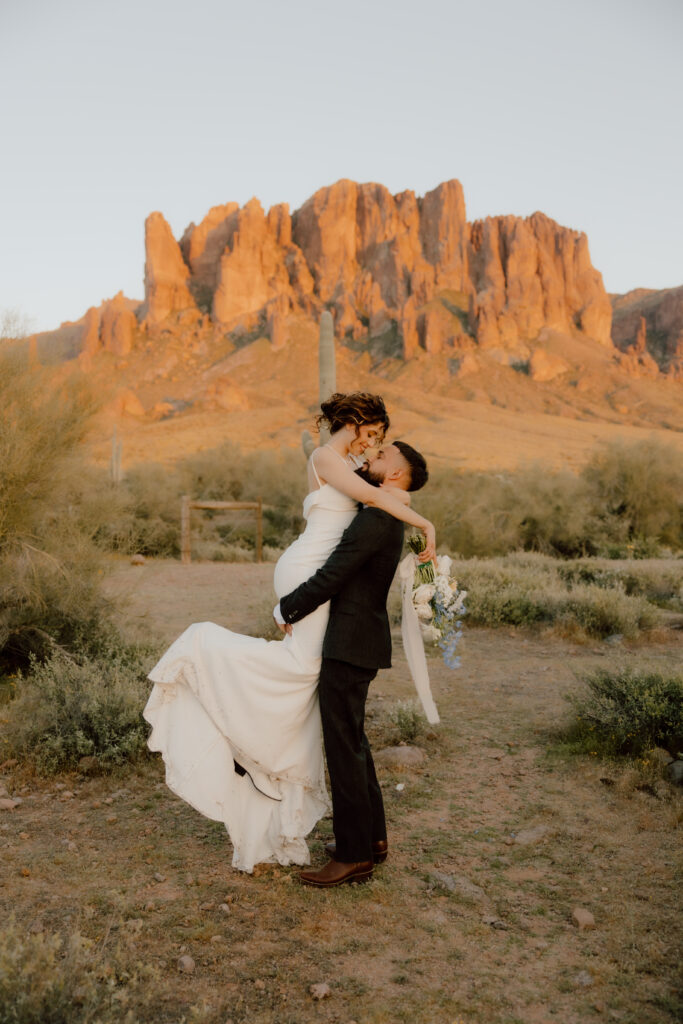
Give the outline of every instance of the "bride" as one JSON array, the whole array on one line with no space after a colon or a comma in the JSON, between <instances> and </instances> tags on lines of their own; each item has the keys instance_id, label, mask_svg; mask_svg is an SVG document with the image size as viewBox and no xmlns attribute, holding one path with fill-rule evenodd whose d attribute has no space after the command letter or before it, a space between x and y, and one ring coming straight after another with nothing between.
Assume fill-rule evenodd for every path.
<instances>
[{"instance_id":1,"label":"bride","mask_svg":"<svg viewBox=\"0 0 683 1024\"><path fill-rule=\"evenodd\" d=\"M167 786L206 817L224 822L233 845L233 867L250 872L256 863L309 864L309 853L305 837L330 808L325 783L317 684L330 604L325 604L297 623L283 640L270 641L238 634L209 622L193 624L173 643L148 675L154 685L143 714L152 727L148 747L163 754ZM327 560L356 513L359 502L378 507L425 532L428 557L435 555L434 526L410 508L404 493L373 486L357 476L348 458L360 455L382 440L390 424L382 397L365 393L334 394L322 407L318 422L330 426L330 442L314 451L308 463L309 492L302 506L307 528L275 564L274 586L278 599L309 578Z\"/></svg>"}]
</instances>

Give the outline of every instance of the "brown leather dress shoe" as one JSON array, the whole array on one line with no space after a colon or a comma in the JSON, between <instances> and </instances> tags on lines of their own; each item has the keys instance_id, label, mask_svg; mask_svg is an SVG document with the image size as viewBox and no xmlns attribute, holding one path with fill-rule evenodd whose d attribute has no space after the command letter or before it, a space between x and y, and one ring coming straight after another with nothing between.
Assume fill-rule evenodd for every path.
<instances>
[{"instance_id":1,"label":"brown leather dress shoe","mask_svg":"<svg viewBox=\"0 0 683 1024\"><path fill-rule=\"evenodd\" d=\"M376 865L382 863L387 860L388 852L388 840L379 840L372 843L372 848L373 860ZM336 850L336 843L334 840L329 842L325 846L325 850L330 857L335 858Z\"/></svg>"},{"instance_id":2,"label":"brown leather dress shoe","mask_svg":"<svg viewBox=\"0 0 683 1024\"><path fill-rule=\"evenodd\" d=\"M373 870L373 861L346 863L339 862L332 859L322 869L304 871L300 873L300 879L303 884L318 887L332 887L347 883L352 883L365 881L371 878Z\"/></svg>"}]
</instances>

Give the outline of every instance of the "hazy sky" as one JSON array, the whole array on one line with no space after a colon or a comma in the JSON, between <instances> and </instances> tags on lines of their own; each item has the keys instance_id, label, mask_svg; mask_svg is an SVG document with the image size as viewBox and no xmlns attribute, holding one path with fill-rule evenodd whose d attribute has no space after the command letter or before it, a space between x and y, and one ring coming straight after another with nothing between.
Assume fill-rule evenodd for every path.
<instances>
[{"instance_id":1,"label":"hazy sky","mask_svg":"<svg viewBox=\"0 0 683 1024\"><path fill-rule=\"evenodd\" d=\"M258 197L265 207L285 200L293 210L317 189L343 177L384 183L393 193L410 187L421 195L449 177L462 181L469 218L541 210L561 223L587 232L593 260L610 291L683 285L683 0L345 0L116 0L0 0L0 136L4 152L0 167L0 309L17 308L45 330L122 290L131 297L143 297L144 219L151 210L161 209L177 236L215 204Z\"/></svg>"}]
</instances>

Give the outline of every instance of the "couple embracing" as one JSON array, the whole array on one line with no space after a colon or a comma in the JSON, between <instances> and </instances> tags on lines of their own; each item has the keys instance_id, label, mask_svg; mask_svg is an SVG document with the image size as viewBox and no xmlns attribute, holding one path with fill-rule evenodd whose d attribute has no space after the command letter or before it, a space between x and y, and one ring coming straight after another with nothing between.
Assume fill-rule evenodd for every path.
<instances>
[{"instance_id":1,"label":"couple embracing","mask_svg":"<svg viewBox=\"0 0 683 1024\"><path fill-rule=\"evenodd\" d=\"M283 641L268 641L235 633L212 623L193 624L177 639L149 674L154 686L143 715L152 726L149 747L163 753L168 787L207 817L224 822L233 844L233 867L249 872L259 862L306 865L310 859L305 837L329 809L321 737L321 722L331 787L335 844L328 844L329 861L322 869L301 872L301 882L321 888L366 879L388 851L382 798L363 725L367 689L379 668L390 667L391 641L385 601L401 555L404 522L423 531L427 543L422 558L435 557L434 527L410 507L409 493L427 482L426 462L418 452L402 442L382 444L390 422L381 397L364 393L334 395L322 405L319 420L330 428L330 441L312 453L308 466L308 493L304 502L305 530L277 561L273 582L279 602L274 615L285 635ZM356 471L352 460L379 446L373 458Z\"/></svg>"}]
</instances>

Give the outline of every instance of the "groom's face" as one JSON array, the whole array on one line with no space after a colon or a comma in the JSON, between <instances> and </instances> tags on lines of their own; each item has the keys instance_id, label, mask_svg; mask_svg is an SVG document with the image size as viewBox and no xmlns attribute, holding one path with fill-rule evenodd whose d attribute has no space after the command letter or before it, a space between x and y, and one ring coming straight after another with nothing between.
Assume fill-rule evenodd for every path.
<instances>
[{"instance_id":1,"label":"groom's face","mask_svg":"<svg viewBox=\"0 0 683 1024\"><path fill-rule=\"evenodd\" d=\"M372 460L365 463L358 472L371 483L378 486L385 482L389 478L393 486L406 489L406 482L405 477L407 466L406 462L399 449L392 445L383 445Z\"/></svg>"}]
</instances>

